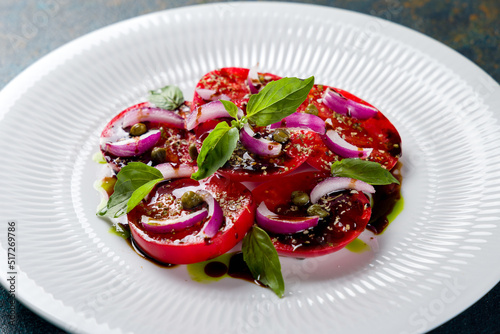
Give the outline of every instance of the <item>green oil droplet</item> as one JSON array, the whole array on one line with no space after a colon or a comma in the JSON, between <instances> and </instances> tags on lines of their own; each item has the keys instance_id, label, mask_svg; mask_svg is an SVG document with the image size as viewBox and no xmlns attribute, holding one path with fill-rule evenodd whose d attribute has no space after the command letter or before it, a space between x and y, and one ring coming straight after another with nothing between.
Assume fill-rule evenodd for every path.
<instances>
[{"instance_id":1,"label":"green oil droplet","mask_svg":"<svg viewBox=\"0 0 500 334\"><path fill-rule=\"evenodd\" d=\"M92 156L92 160L97 163L101 164L105 164L107 163L102 153L103 152L99 152L101 151L97 152Z\"/></svg>"},{"instance_id":2,"label":"green oil droplet","mask_svg":"<svg viewBox=\"0 0 500 334\"><path fill-rule=\"evenodd\" d=\"M347 249L352 252L357 253L362 253L370 250L370 246L361 240L360 239L356 239L354 240L346 246L346 250Z\"/></svg>"},{"instance_id":3,"label":"green oil droplet","mask_svg":"<svg viewBox=\"0 0 500 334\"><path fill-rule=\"evenodd\" d=\"M131 238L130 237L130 232L122 227L120 224L115 223L115 224L112 225L109 230L110 233L121 237L125 239Z\"/></svg>"},{"instance_id":4,"label":"green oil droplet","mask_svg":"<svg viewBox=\"0 0 500 334\"><path fill-rule=\"evenodd\" d=\"M387 215L387 219L389 222L390 223L403 211L404 207L404 198L401 196L400 198L395 204L391 212Z\"/></svg>"}]
</instances>

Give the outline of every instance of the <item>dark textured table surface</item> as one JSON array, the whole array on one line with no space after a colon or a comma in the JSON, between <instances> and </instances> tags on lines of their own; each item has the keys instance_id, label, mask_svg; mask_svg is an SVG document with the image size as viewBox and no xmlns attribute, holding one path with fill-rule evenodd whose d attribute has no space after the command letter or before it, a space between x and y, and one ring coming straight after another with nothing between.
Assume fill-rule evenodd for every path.
<instances>
[{"instance_id":1,"label":"dark textured table surface","mask_svg":"<svg viewBox=\"0 0 500 334\"><path fill-rule=\"evenodd\" d=\"M78 37L115 22L151 12L215 1L185 0L113 0L91 1L63 0L0 0L0 89L31 64L58 47ZM400 0L332 0L313 1L295 1L311 3L351 10L380 17L403 25L423 33L443 43L457 51L479 66L499 83L500 80L500 1L496 0L418 0L414 1ZM468 309L450 321L432 331L433 334L452 333L500 333L500 284ZM9 294L1 287L0 292L0 333L64 333L64 329L55 327L29 310L20 303L16 303L16 325L9 324Z\"/></svg>"}]
</instances>

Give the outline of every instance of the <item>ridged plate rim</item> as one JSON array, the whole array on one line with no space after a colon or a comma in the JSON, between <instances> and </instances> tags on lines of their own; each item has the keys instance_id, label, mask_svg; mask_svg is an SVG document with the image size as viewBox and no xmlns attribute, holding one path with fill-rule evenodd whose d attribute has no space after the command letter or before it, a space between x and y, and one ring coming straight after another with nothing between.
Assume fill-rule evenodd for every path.
<instances>
[{"instance_id":1,"label":"ridged plate rim","mask_svg":"<svg viewBox=\"0 0 500 334\"><path fill-rule=\"evenodd\" d=\"M121 31L132 29L138 29L165 16L169 17L186 15L205 10L230 10L236 17L234 10L268 13L278 9L286 13L298 14L302 11L308 15L325 11L335 18L348 21L354 26L366 24L360 28L367 28L370 23L379 27L375 35L383 34L392 40L414 49L438 63L444 65L457 76L457 80L475 89L475 93L488 109L496 112L492 117L498 122L499 114L495 110L500 104L500 88L497 83L491 83L491 78L475 65L457 53L441 44L425 36L395 24L365 15L338 9L301 4L265 3L221 3L182 8L155 13L122 22L99 30L76 40L54 51L31 66L4 88L0 94L0 122L14 105L23 100L23 95L32 88L44 84L44 77L59 66L67 62L84 50L91 50L95 44L106 43L113 43L113 40L127 38ZM29 282L29 289L18 292L18 297L23 303L51 321L68 330L91 332L127 332L126 328L109 328L107 324L98 323L92 319L73 319L81 316L64 306L63 301L54 299L50 293L45 292L43 286L38 286L27 277L28 273L19 272L19 277ZM500 275L500 269L497 269L481 280L480 284L469 288L461 303L457 303L428 322L426 329L434 327L454 316L476 301L498 282ZM490 86L485 86L487 90L477 88L478 82L489 82ZM2 284L6 287L5 269L2 273ZM1 252L6 259L5 249L1 248ZM73 327L76 322L79 328Z\"/></svg>"}]
</instances>

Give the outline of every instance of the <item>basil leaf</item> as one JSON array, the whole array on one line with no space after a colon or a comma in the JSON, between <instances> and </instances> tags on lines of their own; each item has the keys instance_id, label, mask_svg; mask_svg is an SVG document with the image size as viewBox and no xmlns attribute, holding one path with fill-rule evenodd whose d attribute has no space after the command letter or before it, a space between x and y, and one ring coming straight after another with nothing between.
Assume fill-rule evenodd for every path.
<instances>
[{"instance_id":1,"label":"basil leaf","mask_svg":"<svg viewBox=\"0 0 500 334\"><path fill-rule=\"evenodd\" d=\"M108 216L116 218L131 211L151 190L157 183L163 180L163 176L159 170L140 162L131 162L120 170L120 171L117 175L117 180L115 185L113 194L110 197L106 206L98 212L98 216Z\"/></svg>"},{"instance_id":2,"label":"basil leaf","mask_svg":"<svg viewBox=\"0 0 500 334\"><path fill-rule=\"evenodd\" d=\"M182 91L176 86L167 86L155 91L150 91L149 97L149 101L158 107L163 109L170 110L176 110L184 103L184 99Z\"/></svg>"},{"instance_id":3,"label":"basil leaf","mask_svg":"<svg viewBox=\"0 0 500 334\"><path fill-rule=\"evenodd\" d=\"M223 105L224 107L231 117L237 119L238 108L233 102L225 100L219 100Z\"/></svg>"},{"instance_id":4,"label":"basil leaf","mask_svg":"<svg viewBox=\"0 0 500 334\"><path fill-rule=\"evenodd\" d=\"M268 83L258 94L251 95L246 110L248 119L254 122L258 126L266 126L279 121L295 112L298 107L304 102L314 84L314 77L303 80L296 78L283 78L279 80Z\"/></svg>"},{"instance_id":5,"label":"basil leaf","mask_svg":"<svg viewBox=\"0 0 500 334\"><path fill-rule=\"evenodd\" d=\"M358 159L341 159L343 160L334 162L331 167L331 172L336 176L348 177L363 181L373 185L384 185L394 183L400 184L399 182L389 171L385 169L378 163L370 161Z\"/></svg>"},{"instance_id":6,"label":"basil leaf","mask_svg":"<svg viewBox=\"0 0 500 334\"><path fill-rule=\"evenodd\" d=\"M284 296L285 285L277 252L270 238L266 232L257 226L253 226L251 230L246 235L243 240L242 247L243 258L252 273L253 277L270 288L280 297Z\"/></svg>"},{"instance_id":7,"label":"basil leaf","mask_svg":"<svg viewBox=\"0 0 500 334\"><path fill-rule=\"evenodd\" d=\"M197 159L198 171L190 177L196 180L201 180L213 174L228 161L236 147L239 136L239 132L237 128L231 127L225 122L220 122L212 131L203 142L203 144Z\"/></svg>"}]
</instances>

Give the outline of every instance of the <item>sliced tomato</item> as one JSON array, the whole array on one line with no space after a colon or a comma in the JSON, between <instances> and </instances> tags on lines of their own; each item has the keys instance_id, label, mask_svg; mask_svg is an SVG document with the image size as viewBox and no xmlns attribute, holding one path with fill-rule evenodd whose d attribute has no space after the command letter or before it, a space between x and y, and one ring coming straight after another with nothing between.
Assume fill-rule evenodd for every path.
<instances>
[{"instance_id":1,"label":"sliced tomato","mask_svg":"<svg viewBox=\"0 0 500 334\"><path fill-rule=\"evenodd\" d=\"M177 264L189 264L204 261L222 255L231 249L242 239L254 222L255 204L250 191L240 183L234 182L220 175L215 175L207 179L198 182L187 178L164 182L158 185L148 196L149 200L138 205L128 214L128 218L132 237L137 246L148 256L162 263ZM154 233L144 230L140 219L144 215L154 218L174 218L190 212L183 209L180 203L180 198L176 198L172 193L175 189L182 189L187 187L194 187L208 191L218 202L225 216L225 220L216 235L211 238L204 238L198 235L203 226L204 222L195 225L180 231L168 233Z\"/></svg>"},{"instance_id":2,"label":"sliced tomato","mask_svg":"<svg viewBox=\"0 0 500 334\"><path fill-rule=\"evenodd\" d=\"M283 144L281 154L275 157L264 157L251 153L239 142L233 154L227 163L216 172L236 181L241 182L262 182L271 180L277 177L286 175L294 171L304 163L308 158L312 151L312 145L316 138L313 132L304 130L294 129L296 130L289 130L290 138L287 143ZM219 120L212 120L202 124L196 128L195 132L197 137L197 147L200 151L203 141L217 124ZM264 128L255 129L264 137L269 137L272 131Z\"/></svg>"},{"instance_id":3,"label":"sliced tomato","mask_svg":"<svg viewBox=\"0 0 500 334\"><path fill-rule=\"evenodd\" d=\"M299 112L304 112L311 103L318 109L318 115L325 120L330 119L335 130L349 143L358 147L367 148L374 148L368 159L368 160L380 163L386 169L391 170L396 164L401 154L401 139L398 132L394 126L380 111L373 117L365 120L361 120L336 113L332 110L322 103L322 97L328 86L319 85L315 85L308 96L306 100L298 109ZM314 141L315 148L307 162L312 166L320 170L329 171L332 163L343 158L329 150L323 142L320 136L316 135ZM372 105L350 93L340 89L334 88L347 98L366 105L373 107Z\"/></svg>"},{"instance_id":4,"label":"sliced tomato","mask_svg":"<svg viewBox=\"0 0 500 334\"><path fill-rule=\"evenodd\" d=\"M161 129L161 137L155 146L141 155L130 157L119 157L109 153L101 148L101 151L106 161L116 173L124 166L133 161L138 161L147 164L154 165L151 156L152 150L157 147L165 149L165 158L163 162L168 162L176 164L189 164L194 165L195 163L189 154L189 147L195 143L195 138L194 134L186 130L171 127L167 124L152 122L144 122L149 130L157 129ZM122 129L121 125L124 117L130 111L142 108L153 107L149 102L144 102L130 107L124 110L114 117L106 126L101 134L101 138L122 136L127 137L129 129ZM190 102L187 102L176 111L180 116L185 117L189 114L190 106Z\"/></svg>"},{"instance_id":5,"label":"sliced tomato","mask_svg":"<svg viewBox=\"0 0 500 334\"><path fill-rule=\"evenodd\" d=\"M212 71L204 75L199 81L196 86L197 89L207 89L214 90L216 94L224 94L232 100L238 100L247 98L250 93L247 81L249 69L247 68L228 67ZM258 73L260 80L264 86L269 82L282 78L270 73ZM192 102L192 110L208 102L200 97L196 90Z\"/></svg>"},{"instance_id":6,"label":"sliced tomato","mask_svg":"<svg viewBox=\"0 0 500 334\"><path fill-rule=\"evenodd\" d=\"M366 227L371 215L371 209L369 199L362 193L346 190L322 197L318 203L331 214L327 218L321 220L316 227L301 232L290 234L279 234L268 232L275 247L280 255L302 258L307 257L313 257L328 254L340 250L357 237ZM298 217L307 216L307 205L303 207L298 207L291 202L291 195L293 191L303 191L309 194L318 183L331 175L325 172L303 172L280 178L260 185L254 189L252 193L257 204L264 202L271 211L281 216Z\"/></svg>"}]
</instances>

